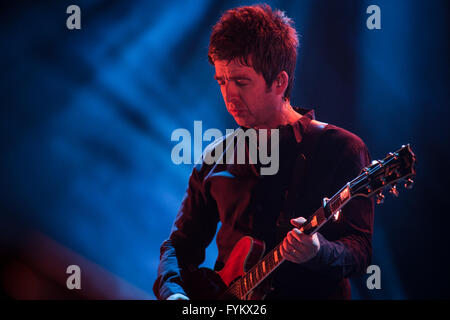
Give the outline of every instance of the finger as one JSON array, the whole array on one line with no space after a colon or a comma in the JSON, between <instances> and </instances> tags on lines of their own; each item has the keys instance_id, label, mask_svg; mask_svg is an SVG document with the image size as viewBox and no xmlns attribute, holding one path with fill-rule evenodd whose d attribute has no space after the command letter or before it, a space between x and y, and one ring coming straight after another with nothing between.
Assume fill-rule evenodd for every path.
<instances>
[{"instance_id":1,"label":"finger","mask_svg":"<svg viewBox=\"0 0 450 320\"><path fill-rule=\"evenodd\" d=\"M303 251L306 249L302 246L297 246L290 244L292 243L287 242L284 248L286 252L287 255L297 260L302 251Z\"/></svg>"},{"instance_id":2,"label":"finger","mask_svg":"<svg viewBox=\"0 0 450 320\"><path fill-rule=\"evenodd\" d=\"M295 247L290 244L286 238L283 242L282 248L285 252L286 254L291 255L296 251L293 250L296 250Z\"/></svg>"},{"instance_id":3,"label":"finger","mask_svg":"<svg viewBox=\"0 0 450 320\"><path fill-rule=\"evenodd\" d=\"M286 238L291 245L295 247L299 246L301 243L301 238L300 240L296 234L295 236L295 232L291 231L287 234Z\"/></svg>"},{"instance_id":4,"label":"finger","mask_svg":"<svg viewBox=\"0 0 450 320\"><path fill-rule=\"evenodd\" d=\"M291 219L290 223L296 227L300 227L305 221L306 223L306 219L303 217L297 217L299 218Z\"/></svg>"},{"instance_id":5,"label":"finger","mask_svg":"<svg viewBox=\"0 0 450 320\"><path fill-rule=\"evenodd\" d=\"M297 262L297 258L294 256L286 252L282 254L284 259L295 263Z\"/></svg>"},{"instance_id":6,"label":"finger","mask_svg":"<svg viewBox=\"0 0 450 320\"><path fill-rule=\"evenodd\" d=\"M301 242L302 240L302 234L303 234L299 229L295 228L293 229L288 233L291 233L291 236L295 238L298 242Z\"/></svg>"},{"instance_id":7,"label":"finger","mask_svg":"<svg viewBox=\"0 0 450 320\"><path fill-rule=\"evenodd\" d=\"M291 240L287 239L290 246L290 247L286 248L289 250L289 253L297 257L298 257L298 254L302 252L307 252L308 250L308 249L307 245L303 242L298 242L295 240L293 240L297 242L290 242L290 241Z\"/></svg>"},{"instance_id":8,"label":"finger","mask_svg":"<svg viewBox=\"0 0 450 320\"><path fill-rule=\"evenodd\" d=\"M307 243L312 242L312 236L306 234L300 231L299 229L295 228L289 232L292 232L292 235L298 242L303 243Z\"/></svg>"},{"instance_id":9,"label":"finger","mask_svg":"<svg viewBox=\"0 0 450 320\"><path fill-rule=\"evenodd\" d=\"M291 246L288 244L281 246L281 254L283 257L285 259L294 263L298 263L303 260L304 260L304 255L301 250L295 249Z\"/></svg>"},{"instance_id":10,"label":"finger","mask_svg":"<svg viewBox=\"0 0 450 320\"><path fill-rule=\"evenodd\" d=\"M283 258L292 262L296 262L296 258L292 252L294 250L290 248L288 244L287 246L284 242L283 245L281 247L281 254L283 257Z\"/></svg>"}]
</instances>

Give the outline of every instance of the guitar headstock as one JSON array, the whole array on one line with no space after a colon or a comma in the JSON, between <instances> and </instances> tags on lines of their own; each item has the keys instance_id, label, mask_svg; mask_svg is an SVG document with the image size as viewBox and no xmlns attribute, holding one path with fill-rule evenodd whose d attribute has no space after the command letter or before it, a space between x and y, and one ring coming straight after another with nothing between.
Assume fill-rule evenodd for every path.
<instances>
[{"instance_id":1,"label":"guitar headstock","mask_svg":"<svg viewBox=\"0 0 450 320\"><path fill-rule=\"evenodd\" d=\"M398 150L396 152L390 153L382 160L374 160L371 165L363 169L361 174L356 178L350 182L350 188L352 196L357 196L359 195L369 197L376 194L377 196L376 204L381 204L384 200L383 189L388 188L390 193L397 197L399 193L398 192L397 185L401 180L404 181L404 188L411 189L414 183L412 179L416 172L415 167L416 159L414 154L411 149L410 144L404 145Z\"/></svg>"}]
</instances>

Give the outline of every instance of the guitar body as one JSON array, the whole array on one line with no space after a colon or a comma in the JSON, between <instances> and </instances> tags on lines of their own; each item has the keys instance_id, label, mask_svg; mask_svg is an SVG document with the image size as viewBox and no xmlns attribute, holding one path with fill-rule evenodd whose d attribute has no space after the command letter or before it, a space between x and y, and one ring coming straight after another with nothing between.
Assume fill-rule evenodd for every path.
<instances>
[{"instance_id":1,"label":"guitar body","mask_svg":"<svg viewBox=\"0 0 450 320\"><path fill-rule=\"evenodd\" d=\"M231 252L227 261L223 269L217 272L221 279L227 287L236 280L241 277L262 258L265 248L264 242L253 238L249 236L245 236L238 241ZM264 293L254 290L244 298L247 300L262 300ZM231 297L223 296L223 298L229 298Z\"/></svg>"},{"instance_id":2,"label":"guitar body","mask_svg":"<svg viewBox=\"0 0 450 320\"><path fill-rule=\"evenodd\" d=\"M227 261L223 269L217 272L207 268L199 268L198 270L184 273L184 288L190 299L196 300L239 299L226 293L227 288L234 282L244 275L248 270L260 260L265 250L265 246L264 242L253 238L249 236L245 236L238 241L231 252ZM244 300L261 300L266 294L257 288L244 297Z\"/></svg>"}]
</instances>

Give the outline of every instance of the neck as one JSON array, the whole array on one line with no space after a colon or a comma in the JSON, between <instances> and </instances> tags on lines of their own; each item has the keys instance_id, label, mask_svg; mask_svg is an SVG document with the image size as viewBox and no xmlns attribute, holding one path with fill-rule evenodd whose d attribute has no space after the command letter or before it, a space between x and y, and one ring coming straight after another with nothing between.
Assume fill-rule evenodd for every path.
<instances>
[{"instance_id":1,"label":"neck","mask_svg":"<svg viewBox=\"0 0 450 320\"><path fill-rule=\"evenodd\" d=\"M283 101L280 112L279 124L277 125L283 125L292 124L298 121L302 116L302 115L296 112L292 107L289 100L285 100L287 101Z\"/></svg>"},{"instance_id":2,"label":"neck","mask_svg":"<svg viewBox=\"0 0 450 320\"><path fill-rule=\"evenodd\" d=\"M274 129L280 126L285 125L292 124L298 121L302 116L302 115L296 112L292 107L289 100L285 100L287 101L282 101L278 107L273 115L271 115L267 122L255 128L256 129Z\"/></svg>"}]
</instances>

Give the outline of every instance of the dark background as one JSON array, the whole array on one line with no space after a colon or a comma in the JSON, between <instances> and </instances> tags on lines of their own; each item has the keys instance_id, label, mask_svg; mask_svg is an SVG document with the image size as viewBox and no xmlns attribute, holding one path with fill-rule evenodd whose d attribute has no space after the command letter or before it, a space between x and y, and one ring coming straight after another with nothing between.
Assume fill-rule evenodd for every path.
<instances>
[{"instance_id":1,"label":"dark background","mask_svg":"<svg viewBox=\"0 0 450 320\"><path fill-rule=\"evenodd\" d=\"M206 56L211 27L227 8L254 3L246 1L93 1L11 1L1 7L1 100L0 287L2 297L23 299L72 298L154 299L152 288L159 259L159 246L168 235L183 196L192 165L174 165L171 159L173 129L185 128L192 132L194 120L203 120L203 130L236 128L234 121L227 113ZM292 104L316 109L317 119L337 125L358 134L370 148L372 158L380 158L409 142L418 159L416 185L411 191L400 190L400 197L395 200L388 196L384 205L376 208L372 263L381 267L381 290L367 290L366 276L352 280L353 298L358 299L430 299L449 298L448 211L446 204L448 185L449 48L448 1L431 0L359 1L268 1L271 6L285 11L294 21L301 38ZM65 286L66 266L78 264L82 271L82 289L70 291ZM72 3L81 7L81 30L68 30L66 9ZM381 30L368 30L366 8L374 3L381 8ZM205 265L212 267L216 252L214 244L209 247Z\"/></svg>"}]
</instances>

